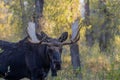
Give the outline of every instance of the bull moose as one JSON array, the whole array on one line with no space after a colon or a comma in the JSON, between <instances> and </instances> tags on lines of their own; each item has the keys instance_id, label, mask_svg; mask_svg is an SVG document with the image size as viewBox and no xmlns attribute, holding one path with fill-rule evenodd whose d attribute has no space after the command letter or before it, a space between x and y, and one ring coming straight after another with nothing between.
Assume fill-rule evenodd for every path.
<instances>
[{"instance_id":1,"label":"bull moose","mask_svg":"<svg viewBox=\"0 0 120 80\"><path fill-rule=\"evenodd\" d=\"M37 35L40 41L41 41L40 44L32 44L28 41L28 37L27 37L20 41L16 43L6 42L8 41L0 41L0 47L1 49L2 47L3 51L4 52L0 53L0 73L1 77L7 80L18 80L23 78L26 77L32 80L44 80L47 76L49 71L51 70L52 74L52 76L56 76L57 74L57 70L60 70L61 68L61 58L62 48L64 45L68 45L77 42L79 39L79 37L76 37L76 39L72 40L68 42L68 40L66 43L67 36L68 38L68 34L69 33L65 32L58 38L52 38L44 36L40 37L42 36ZM35 60L37 61L33 62L35 64L30 64L30 60L32 62L30 59L30 57L35 58ZM29 69L32 67L35 67L34 70ZM32 51L31 50L31 49L35 49L34 52ZM2 45L1 43L2 42ZM32 46L34 47L31 47ZM29 58L28 57L29 55Z\"/></svg>"}]
</instances>

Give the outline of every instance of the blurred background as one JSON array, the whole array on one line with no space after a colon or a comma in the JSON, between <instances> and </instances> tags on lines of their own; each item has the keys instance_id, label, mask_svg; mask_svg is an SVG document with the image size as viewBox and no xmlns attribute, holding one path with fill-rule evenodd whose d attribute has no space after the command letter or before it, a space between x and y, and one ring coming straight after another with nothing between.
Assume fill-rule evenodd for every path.
<instances>
[{"instance_id":1,"label":"blurred background","mask_svg":"<svg viewBox=\"0 0 120 80\"><path fill-rule=\"evenodd\" d=\"M11 42L17 42L22 39L27 35L26 32L27 25L29 21L30 21L32 16L35 16L36 20L36 21L39 25L38 33L41 29L43 31L51 37L56 38L63 32L68 31L70 36L71 32L71 29L72 25L77 19L79 23L78 23L81 28L79 33L80 35L80 40L75 44L69 46L65 46L63 49L62 58L62 70L58 72L58 76L54 78L52 78L50 74L47 78L49 80L120 80L120 0L0 0L0 40L3 40Z\"/></svg>"}]
</instances>

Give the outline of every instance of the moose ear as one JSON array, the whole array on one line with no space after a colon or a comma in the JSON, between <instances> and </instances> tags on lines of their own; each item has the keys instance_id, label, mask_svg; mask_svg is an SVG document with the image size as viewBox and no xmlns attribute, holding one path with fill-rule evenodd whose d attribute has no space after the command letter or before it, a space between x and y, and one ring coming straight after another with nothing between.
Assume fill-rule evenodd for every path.
<instances>
[{"instance_id":1,"label":"moose ear","mask_svg":"<svg viewBox=\"0 0 120 80\"><path fill-rule=\"evenodd\" d=\"M67 40L68 36L68 32L63 32L59 38L57 39L61 42L65 42L63 41Z\"/></svg>"}]
</instances>

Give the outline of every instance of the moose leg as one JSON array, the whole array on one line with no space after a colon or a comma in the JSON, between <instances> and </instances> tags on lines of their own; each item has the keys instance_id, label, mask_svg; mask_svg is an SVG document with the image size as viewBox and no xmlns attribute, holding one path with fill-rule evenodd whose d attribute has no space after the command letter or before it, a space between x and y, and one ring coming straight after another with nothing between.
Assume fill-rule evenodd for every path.
<instances>
[{"instance_id":1,"label":"moose leg","mask_svg":"<svg viewBox=\"0 0 120 80\"><path fill-rule=\"evenodd\" d=\"M55 68L55 63L54 65L53 60L50 65L51 67L51 71L52 75L51 73L52 76L57 76L57 70Z\"/></svg>"},{"instance_id":2,"label":"moose leg","mask_svg":"<svg viewBox=\"0 0 120 80\"><path fill-rule=\"evenodd\" d=\"M29 52L30 53L26 53L26 64L31 73L31 80L37 80L35 79L36 75L36 73L35 75L37 67L35 59L35 53Z\"/></svg>"},{"instance_id":3,"label":"moose leg","mask_svg":"<svg viewBox=\"0 0 120 80\"><path fill-rule=\"evenodd\" d=\"M39 68L37 66L36 61L36 57L35 53L34 53L28 52L30 53L26 53L26 62L27 66L30 71L31 75L31 80L38 80L40 79L36 79L40 77L41 78L45 77L46 75L43 69L41 68L43 67Z\"/></svg>"}]
</instances>

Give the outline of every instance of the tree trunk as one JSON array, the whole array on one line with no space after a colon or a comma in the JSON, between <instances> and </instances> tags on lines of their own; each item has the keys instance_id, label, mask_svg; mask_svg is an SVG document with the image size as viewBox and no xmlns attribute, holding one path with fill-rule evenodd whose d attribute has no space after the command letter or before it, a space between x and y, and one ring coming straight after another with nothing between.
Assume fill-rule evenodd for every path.
<instances>
[{"instance_id":1,"label":"tree trunk","mask_svg":"<svg viewBox=\"0 0 120 80\"><path fill-rule=\"evenodd\" d=\"M80 73L76 73L76 70L81 69L81 65L79 51L79 47L77 43L70 45L70 49L71 57L71 61L73 66L74 72L75 72L77 77L81 80L82 79L82 75L80 71ZM75 22L77 21L77 20L73 23L77 23L75 24L77 25L72 25L72 28L78 26L77 24L80 24Z\"/></svg>"},{"instance_id":2,"label":"tree trunk","mask_svg":"<svg viewBox=\"0 0 120 80\"><path fill-rule=\"evenodd\" d=\"M41 32L42 28L40 24L39 23L39 22L41 19L43 15L42 13L43 13L44 0L35 0L35 4L36 8L35 6L36 16L35 22L36 24L36 28L40 30Z\"/></svg>"},{"instance_id":3,"label":"tree trunk","mask_svg":"<svg viewBox=\"0 0 120 80\"><path fill-rule=\"evenodd\" d=\"M22 29L23 32L21 33L21 37L25 37L26 33L26 30L25 32L27 24L25 23L27 23L26 16L24 8L25 8L23 2L24 4L24 0L20 0L20 4L22 13L22 18L21 16L22 20L22 27L23 31Z\"/></svg>"},{"instance_id":4,"label":"tree trunk","mask_svg":"<svg viewBox=\"0 0 120 80\"><path fill-rule=\"evenodd\" d=\"M79 47L77 43L70 45L71 59L72 64L73 66L74 72L77 78L79 78L79 80L82 80L81 67L80 57L79 52ZM79 70L79 74L78 71L75 70Z\"/></svg>"},{"instance_id":5,"label":"tree trunk","mask_svg":"<svg viewBox=\"0 0 120 80\"><path fill-rule=\"evenodd\" d=\"M72 62L73 68L76 69L80 67L80 63L79 52L79 48L77 47L79 47L77 43L70 45L71 58Z\"/></svg>"},{"instance_id":6,"label":"tree trunk","mask_svg":"<svg viewBox=\"0 0 120 80\"><path fill-rule=\"evenodd\" d=\"M89 0L86 0L85 7L84 5L85 9L85 15L86 25L89 25L90 23L89 17L90 15L90 11L89 4Z\"/></svg>"},{"instance_id":7,"label":"tree trunk","mask_svg":"<svg viewBox=\"0 0 120 80\"><path fill-rule=\"evenodd\" d=\"M86 0L84 8L85 8L85 23L88 27L90 24L90 18L89 20L90 14L90 9L89 4L90 6L89 0ZM94 43L93 33L92 30L86 29L86 38L87 44L88 46L92 46Z\"/></svg>"},{"instance_id":8,"label":"tree trunk","mask_svg":"<svg viewBox=\"0 0 120 80\"><path fill-rule=\"evenodd\" d=\"M109 44L111 37L111 32L110 34L111 30L110 32L109 29L110 25L107 25L111 23L111 20L109 16L110 14L107 9L105 3L105 1L101 0L99 0L99 5L100 13L100 17L102 13L102 17L106 18L105 19L105 20L101 27L101 34L99 38L99 46L101 50L102 51L106 51L106 50L109 45ZM104 15L105 16L103 16L103 15Z\"/></svg>"}]
</instances>

